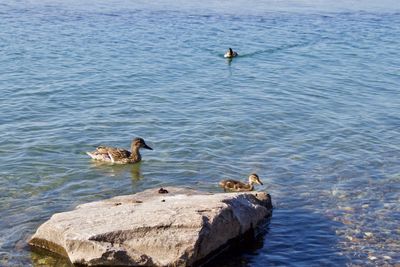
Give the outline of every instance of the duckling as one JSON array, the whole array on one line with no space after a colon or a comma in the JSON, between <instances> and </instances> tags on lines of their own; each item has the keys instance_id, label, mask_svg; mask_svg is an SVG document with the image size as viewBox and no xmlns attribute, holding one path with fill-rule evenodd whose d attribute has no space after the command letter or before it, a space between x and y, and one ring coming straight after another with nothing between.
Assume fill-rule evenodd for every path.
<instances>
[{"instance_id":1,"label":"duckling","mask_svg":"<svg viewBox=\"0 0 400 267\"><path fill-rule=\"evenodd\" d=\"M238 56L238 53L232 50L232 48L229 48L229 49L224 55L225 58L232 58Z\"/></svg>"},{"instance_id":2,"label":"duckling","mask_svg":"<svg viewBox=\"0 0 400 267\"><path fill-rule=\"evenodd\" d=\"M96 160L113 163L123 164L132 163L136 163L141 161L141 155L139 151L140 148L146 148L144 149L154 150L148 146L142 138L134 138L131 144L131 151L119 148L112 147L102 146L97 147L95 151L90 152L86 152L91 158Z\"/></svg>"},{"instance_id":3,"label":"duckling","mask_svg":"<svg viewBox=\"0 0 400 267\"><path fill-rule=\"evenodd\" d=\"M168 190L165 189L161 187L158 191L159 194L165 194L169 193Z\"/></svg>"},{"instance_id":4,"label":"duckling","mask_svg":"<svg viewBox=\"0 0 400 267\"><path fill-rule=\"evenodd\" d=\"M252 191L254 188L253 184L258 184L263 185L263 184L257 174L253 173L254 174L250 174L248 183L244 183L239 181L233 180L223 180L219 182L220 187L224 188L224 191L228 190L229 191L234 191L238 192L247 191Z\"/></svg>"}]
</instances>

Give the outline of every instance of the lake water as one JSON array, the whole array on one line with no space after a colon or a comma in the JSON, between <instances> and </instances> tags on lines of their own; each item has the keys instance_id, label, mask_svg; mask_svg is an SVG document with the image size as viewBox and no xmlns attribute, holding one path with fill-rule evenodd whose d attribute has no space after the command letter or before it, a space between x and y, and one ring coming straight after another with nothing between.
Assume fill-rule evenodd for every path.
<instances>
[{"instance_id":1,"label":"lake water","mask_svg":"<svg viewBox=\"0 0 400 267\"><path fill-rule=\"evenodd\" d=\"M63 259L30 251L25 242L53 213L70 210L81 203L134 193L149 188L173 185L188 186L219 193L217 182L223 178L246 179L249 173L256 172L265 185L256 188L271 192L275 209L272 218L259 241L244 251L219 260L216 266L394 266L400 263L400 9L397 1L336 1L328 5L322 1L205 1L200 4L193 1L158 0L146 5L145 1L73 1L5 0L0 5L0 266L68 266ZM142 136L154 151L143 151L143 161L139 164L123 166L100 165L93 162L83 153L101 144L128 148L132 138ZM230 62L222 57L229 46L241 55Z\"/></svg>"}]
</instances>

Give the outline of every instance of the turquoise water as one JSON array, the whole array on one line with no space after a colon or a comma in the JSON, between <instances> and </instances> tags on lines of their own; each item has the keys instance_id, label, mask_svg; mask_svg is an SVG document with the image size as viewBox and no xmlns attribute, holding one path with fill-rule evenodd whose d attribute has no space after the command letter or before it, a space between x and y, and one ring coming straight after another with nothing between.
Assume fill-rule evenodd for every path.
<instances>
[{"instance_id":1,"label":"turquoise water","mask_svg":"<svg viewBox=\"0 0 400 267\"><path fill-rule=\"evenodd\" d=\"M336 2L329 5L304 1L218 1L201 3L160 0L152 3L123 1L55 1L23 1L0 2L0 266L60 266L65 263L56 258L30 251L25 242L53 213L69 210L81 203L137 192L147 188L174 185L189 186L220 193L217 183L222 178L245 179L251 171L258 173L265 185L257 188L271 192L276 209L260 240L243 252L218 261L215 266L331 266L360 265L364 266L393 265L400 263L400 185L400 7L393 1ZM128 166L112 166L93 163L84 152L102 144L129 148L131 138L141 136L155 150L143 152L142 163ZM231 46L241 55L230 62L224 59L223 53Z\"/></svg>"}]
</instances>

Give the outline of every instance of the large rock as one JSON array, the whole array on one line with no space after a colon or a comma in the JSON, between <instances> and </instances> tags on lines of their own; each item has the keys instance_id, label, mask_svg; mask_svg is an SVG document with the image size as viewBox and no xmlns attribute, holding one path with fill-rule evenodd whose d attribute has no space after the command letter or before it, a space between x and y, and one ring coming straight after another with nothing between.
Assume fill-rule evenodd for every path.
<instances>
[{"instance_id":1,"label":"large rock","mask_svg":"<svg viewBox=\"0 0 400 267\"><path fill-rule=\"evenodd\" d=\"M41 225L30 241L30 245L41 247L68 257L73 264L121 266L191 266L200 260L204 260L206 256L224 246L229 241L240 236L253 228L271 214L271 200L268 194L261 192L235 193L224 193L212 194L184 188L176 188L170 187L167 194L160 194L157 189L150 189L133 195L121 196L105 200L80 205L72 211L55 214L46 222Z\"/></svg>"}]
</instances>

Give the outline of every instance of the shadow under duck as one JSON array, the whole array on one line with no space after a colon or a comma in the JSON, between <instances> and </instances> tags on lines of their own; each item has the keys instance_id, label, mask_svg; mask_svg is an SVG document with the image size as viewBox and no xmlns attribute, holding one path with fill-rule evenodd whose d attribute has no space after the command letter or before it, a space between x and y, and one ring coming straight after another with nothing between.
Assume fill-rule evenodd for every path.
<instances>
[{"instance_id":1,"label":"shadow under duck","mask_svg":"<svg viewBox=\"0 0 400 267\"><path fill-rule=\"evenodd\" d=\"M219 184L224 190L225 191L232 191L239 192L248 191L252 191L254 188L254 184L258 184L263 185L263 184L257 174L253 173L254 174L250 174L248 183L244 183L239 181L229 179L220 181Z\"/></svg>"},{"instance_id":2,"label":"shadow under duck","mask_svg":"<svg viewBox=\"0 0 400 267\"><path fill-rule=\"evenodd\" d=\"M105 146L101 146L97 147L95 151L90 152L86 152L92 159L101 161L106 162L122 164L135 163L141 161L141 155L139 151L141 147L142 148L153 150L152 148L148 146L142 138L134 138L131 144L131 151L125 150L126 149Z\"/></svg>"}]
</instances>

